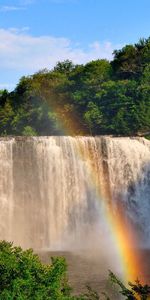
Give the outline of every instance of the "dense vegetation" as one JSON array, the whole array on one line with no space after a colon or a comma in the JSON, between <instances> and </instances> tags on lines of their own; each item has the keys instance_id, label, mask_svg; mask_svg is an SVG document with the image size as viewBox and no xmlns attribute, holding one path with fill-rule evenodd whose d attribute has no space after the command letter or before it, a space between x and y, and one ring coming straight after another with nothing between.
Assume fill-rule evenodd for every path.
<instances>
[{"instance_id":1,"label":"dense vegetation","mask_svg":"<svg viewBox=\"0 0 150 300\"><path fill-rule=\"evenodd\" d=\"M114 57L113 61L101 60L92 61L84 65L75 65L69 61L60 62L55 66L53 70L43 70L31 76L26 77L22 77L19 83L14 91L9 93L6 89L0 92L0 135L47 135L70 134L99 135L103 134L126 135L148 135L150 131L150 38L146 39L141 39L136 45L127 45L120 50L114 51Z\"/></svg>"},{"instance_id":2,"label":"dense vegetation","mask_svg":"<svg viewBox=\"0 0 150 300\"><path fill-rule=\"evenodd\" d=\"M42 263L37 255L35 255L31 249L24 251L19 247L15 247L10 243L1 240L0 245L0 299L3 300L97 300L104 299L100 296L89 287L86 294L75 296L72 295L72 290L69 285L66 275L66 263L63 257L53 258L51 265L46 265ZM110 271L110 277L111 281L119 286L120 290L120 294L124 296L126 300L144 300L149 299L150 295L150 286L147 285L143 286L137 280L136 284L129 284L129 288L126 288L120 280ZM108 300L111 299L103 292L103 296ZM118 295L116 299L119 299L119 293Z\"/></svg>"}]
</instances>

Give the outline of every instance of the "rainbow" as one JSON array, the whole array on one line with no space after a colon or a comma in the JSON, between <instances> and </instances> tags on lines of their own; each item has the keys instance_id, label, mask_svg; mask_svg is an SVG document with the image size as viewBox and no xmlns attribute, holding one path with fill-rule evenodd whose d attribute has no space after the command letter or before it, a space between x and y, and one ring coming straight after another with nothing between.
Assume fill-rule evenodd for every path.
<instances>
[{"instance_id":1,"label":"rainbow","mask_svg":"<svg viewBox=\"0 0 150 300\"><path fill-rule=\"evenodd\" d=\"M138 279L144 284L148 283L146 276L144 272L142 264L143 258L140 253L136 249L136 244L137 240L132 231L127 225L124 219L123 212L123 208L121 207L118 208L117 212L114 213L114 210L112 206L112 200L108 185L106 182L104 190L100 184L95 184L97 180L96 179L96 170L92 161L89 156L91 154L89 153L86 158L88 162L87 167L91 178L92 184L97 191L98 199L103 202L104 209L105 215L105 219L108 225L111 232L113 242L116 246L117 253L118 257L118 264L120 261L123 272L123 279L125 283L132 282ZM81 150L78 154L82 156L83 154ZM85 160L85 155L84 158Z\"/></svg>"},{"instance_id":2,"label":"rainbow","mask_svg":"<svg viewBox=\"0 0 150 300\"><path fill-rule=\"evenodd\" d=\"M121 268L123 268L123 272L124 282L126 283L130 281L133 282L138 279L144 284L149 283L143 268L142 264L144 257L136 250L136 238L133 233L131 229L126 224L123 217L122 208L120 207L114 215L111 205L112 201L111 196L109 192L109 188L105 188L105 193L100 185L95 184L96 180L96 172L94 164L90 163L90 154L88 154L87 157L83 156L89 163L87 164L88 172L91 178L92 186L96 189L99 201L103 201L106 222L107 222L109 227L115 244L117 249L118 260L121 264ZM66 108L66 112L61 110L58 106L54 100L53 104L50 100L50 105L52 112L56 113L59 125L62 129L64 134L67 135L74 136L76 132L76 134L80 136L84 135L84 128L82 128L78 116L75 116L75 113L67 114L67 106ZM78 155L82 158L83 154L81 149L78 149Z\"/></svg>"}]
</instances>

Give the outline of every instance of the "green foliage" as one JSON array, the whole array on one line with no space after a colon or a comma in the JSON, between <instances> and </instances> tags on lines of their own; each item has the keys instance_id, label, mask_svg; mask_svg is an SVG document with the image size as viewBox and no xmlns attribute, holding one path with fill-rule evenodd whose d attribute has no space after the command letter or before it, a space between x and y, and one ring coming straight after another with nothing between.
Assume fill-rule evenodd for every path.
<instances>
[{"instance_id":1,"label":"green foliage","mask_svg":"<svg viewBox=\"0 0 150 300\"><path fill-rule=\"evenodd\" d=\"M138 43L134 45L127 45L120 50L113 51L115 56L113 62L112 61L112 66L115 72L115 76L126 79L140 79L145 68L150 62L150 38L146 39L140 39Z\"/></svg>"},{"instance_id":2,"label":"green foliage","mask_svg":"<svg viewBox=\"0 0 150 300\"><path fill-rule=\"evenodd\" d=\"M32 250L28 250L24 251L18 247L13 247L11 243L7 243L3 241L0 244L0 275L1 279L0 290L0 299L16 299L20 300L31 299L40 299L38 300L47 299L72 299L66 297L69 293L69 287L66 281L65 273L66 271L66 264L63 258L56 258L52 260L52 265L45 265L41 263L38 256L34 254Z\"/></svg>"},{"instance_id":3,"label":"green foliage","mask_svg":"<svg viewBox=\"0 0 150 300\"><path fill-rule=\"evenodd\" d=\"M30 126L25 126L22 133L23 133L24 136L36 136L37 134L35 130Z\"/></svg>"},{"instance_id":4,"label":"green foliage","mask_svg":"<svg viewBox=\"0 0 150 300\"><path fill-rule=\"evenodd\" d=\"M150 286L146 285L142 285L139 281L138 279L133 283L129 282L128 284L129 286L128 288L113 274L110 270L109 275L111 280L113 284L117 285L120 289L120 294L127 300L146 300L150 299Z\"/></svg>"},{"instance_id":5,"label":"green foliage","mask_svg":"<svg viewBox=\"0 0 150 300\"><path fill-rule=\"evenodd\" d=\"M92 131L102 123L102 114L99 107L98 106L98 105L92 102L89 102L87 106L87 109L85 113L84 114L84 118L86 122L89 127L89 130L92 135Z\"/></svg>"},{"instance_id":6,"label":"green foliage","mask_svg":"<svg viewBox=\"0 0 150 300\"><path fill-rule=\"evenodd\" d=\"M79 135L77 134L92 135L110 134L117 135L146 135L150 134L150 38L146 39L142 39L134 45L127 45L120 50L114 51L114 58L112 62L103 59L90 62L84 65L75 65L70 61L58 62L53 70L42 70L31 76L21 78L15 90L10 93L5 90L0 91L0 135L58 135L65 134Z\"/></svg>"},{"instance_id":7,"label":"green foliage","mask_svg":"<svg viewBox=\"0 0 150 300\"><path fill-rule=\"evenodd\" d=\"M86 293L83 295L82 295L80 300L100 300L100 297L97 292L93 290L90 286L87 286L87 293Z\"/></svg>"}]
</instances>

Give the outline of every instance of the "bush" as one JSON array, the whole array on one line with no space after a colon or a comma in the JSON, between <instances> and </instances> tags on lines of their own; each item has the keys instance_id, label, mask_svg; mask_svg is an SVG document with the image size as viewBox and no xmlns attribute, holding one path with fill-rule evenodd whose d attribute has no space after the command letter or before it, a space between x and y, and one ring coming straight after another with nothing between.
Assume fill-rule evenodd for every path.
<instances>
[{"instance_id":1,"label":"bush","mask_svg":"<svg viewBox=\"0 0 150 300\"><path fill-rule=\"evenodd\" d=\"M66 263L64 258L52 258L52 265L46 265L42 264L37 254L36 256L31 249L24 251L19 247L13 247L13 245L4 241L0 242L0 275L1 279L0 290L0 299L7 300L17 299L20 300L30 299L34 300L51 299L55 300L62 299L60 300L74 299L70 297L70 288L66 279Z\"/></svg>"}]
</instances>

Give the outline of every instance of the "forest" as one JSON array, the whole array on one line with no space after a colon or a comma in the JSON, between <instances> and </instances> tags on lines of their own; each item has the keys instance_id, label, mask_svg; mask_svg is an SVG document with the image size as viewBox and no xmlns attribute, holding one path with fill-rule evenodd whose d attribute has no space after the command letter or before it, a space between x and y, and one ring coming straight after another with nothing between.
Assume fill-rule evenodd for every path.
<instances>
[{"instance_id":1,"label":"forest","mask_svg":"<svg viewBox=\"0 0 150 300\"><path fill-rule=\"evenodd\" d=\"M52 70L43 69L30 76L22 77L19 82L14 91L9 92L6 90L0 90L0 136L24 135L29 136L35 135L39 136L60 135L90 135L143 136L150 137L150 37L147 39L140 39L135 45L126 45L120 50L115 50L113 54L113 60L110 62L104 59L89 62L84 65L76 65L68 60L62 62L58 62Z\"/></svg>"}]
</instances>

